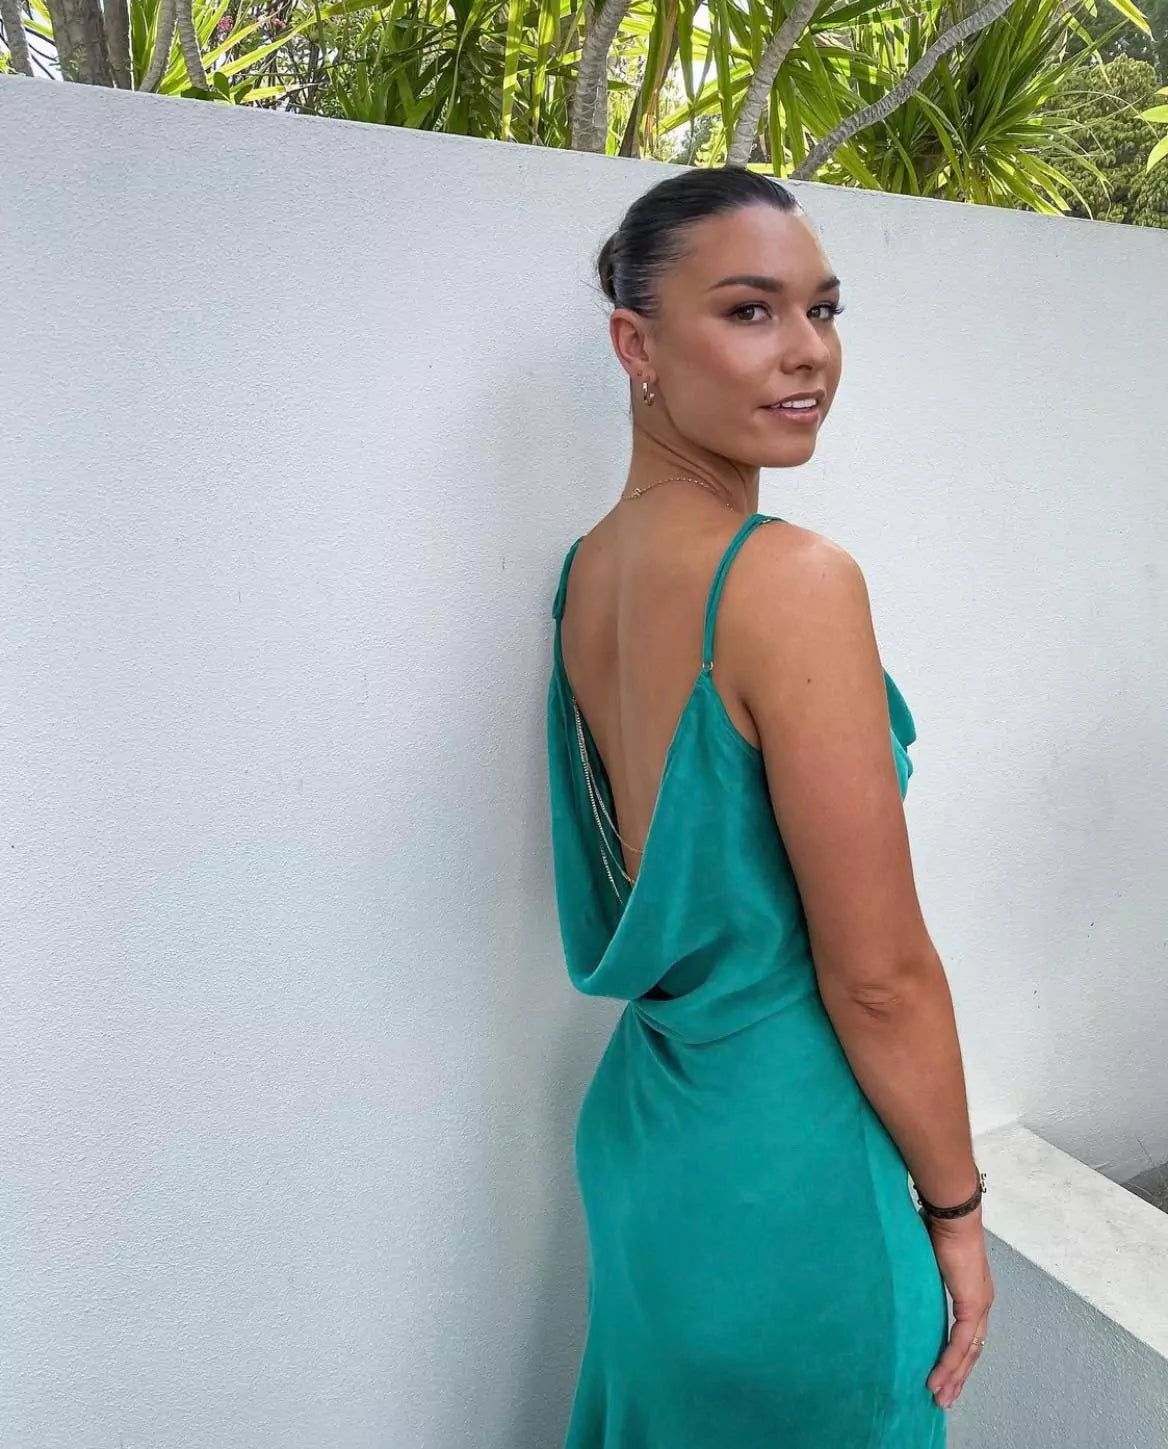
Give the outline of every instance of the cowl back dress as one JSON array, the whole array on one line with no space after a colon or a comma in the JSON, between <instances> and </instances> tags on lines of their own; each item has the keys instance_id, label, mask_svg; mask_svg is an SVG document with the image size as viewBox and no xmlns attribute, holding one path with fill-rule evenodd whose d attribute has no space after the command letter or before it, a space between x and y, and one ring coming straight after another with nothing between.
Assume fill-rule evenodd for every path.
<instances>
[{"instance_id":1,"label":"cowl back dress","mask_svg":"<svg viewBox=\"0 0 1168 1449\"><path fill-rule=\"evenodd\" d=\"M768 794L762 754L734 727L712 679L719 600L728 569L756 528L782 522L757 513L746 520L727 549L709 588L701 666L670 745L637 879L631 888L612 863L620 859L611 787L564 670L560 632L575 544L566 558L554 605L555 639L547 718L554 873L563 945L570 979L581 992L627 1002L582 1103L576 1135L576 1160L589 1237L589 1327L564 1449L945 1449L947 1418L924 1382L947 1341L947 1299L928 1233L913 1203L905 1161L854 1077L819 994L804 911ZM903 695L885 672L892 748L904 796L916 728ZM590 797L586 756L598 800Z\"/></svg>"}]
</instances>

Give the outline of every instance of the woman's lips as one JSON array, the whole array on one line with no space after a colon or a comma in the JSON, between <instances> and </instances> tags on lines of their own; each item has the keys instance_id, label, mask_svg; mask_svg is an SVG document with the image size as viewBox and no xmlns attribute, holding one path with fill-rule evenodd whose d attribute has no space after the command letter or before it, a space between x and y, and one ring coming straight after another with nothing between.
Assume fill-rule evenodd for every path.
<instances>
[{"instance_id":1,"label":"woman's lips","mask_svg":"<svg viewBox=\"0 0 1168 1449\"><path fill-rule=\"evenodd\" d=\"M768 406L765 410L770 414L788 424L799 427L813 426L820 422L822 414L822 402L817 398L789 399L782 403Z\"/></svg>"}]
</instances>

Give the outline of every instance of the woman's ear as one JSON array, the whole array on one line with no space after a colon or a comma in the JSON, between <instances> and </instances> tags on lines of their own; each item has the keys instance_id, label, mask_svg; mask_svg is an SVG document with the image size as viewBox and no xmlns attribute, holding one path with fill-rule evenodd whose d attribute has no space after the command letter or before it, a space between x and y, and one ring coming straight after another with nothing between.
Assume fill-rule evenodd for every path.
<instances>
[{"instance_id":1,"label":"woman's ear","mask_svg":"<svg viewBox=\"0 0 1168 1449\"><path fill-rule=\"evenodd\" d=\"M610 336L615 353L626 373L637 383L652 377L653 369L646 320L637 313L625 308L617 308L610 316Z\"/></svg>"}]
</instances>

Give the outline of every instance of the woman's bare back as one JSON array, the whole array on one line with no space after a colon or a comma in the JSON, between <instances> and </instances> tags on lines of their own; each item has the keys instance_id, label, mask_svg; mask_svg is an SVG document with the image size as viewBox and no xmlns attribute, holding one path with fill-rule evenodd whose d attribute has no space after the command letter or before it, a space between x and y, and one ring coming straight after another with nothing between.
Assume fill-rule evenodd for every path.
<instances>
[{"instance_id":1,"label":"woman's bare back","mask_svg":"<svg viewBox=\"0 0 1168 1449\"><path fill-rule=\"evenodd\" d=\"M701 668L704 613L714 573L742 518L699 499L689 506L663 507L651 500L625 500L609 513L581 542L571 571L562 635L565 668L580 709L599 751L612 789L628 875L635 878L659 789L666 755ZM739 691L725 620L719 630L718 690L731 721L749 743L758 747L757 731ZM749 602L736 597L725 614Z\"/></svg>"}]
</instances>

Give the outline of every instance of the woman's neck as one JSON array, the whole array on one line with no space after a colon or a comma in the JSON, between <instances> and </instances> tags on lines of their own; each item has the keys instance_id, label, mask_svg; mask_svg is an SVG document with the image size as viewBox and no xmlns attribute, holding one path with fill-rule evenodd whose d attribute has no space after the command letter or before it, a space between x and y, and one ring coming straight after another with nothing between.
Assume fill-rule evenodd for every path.
<instances>
[{"instance_id":1,"label":"woman's neck","mask_svg":"<svg viewBox=\"0 0 1168 1449\"><path fill-rule=\"evenodd\" d=\"M643 488L663 478L681 476L698 478L736 510L748 515L757 511L759 492L759 470L690 446L674 446L660 439L650 437L640 429L635 429L626 491Z\"/></svg>"}]
</instances>

